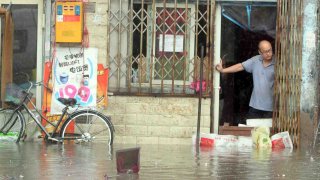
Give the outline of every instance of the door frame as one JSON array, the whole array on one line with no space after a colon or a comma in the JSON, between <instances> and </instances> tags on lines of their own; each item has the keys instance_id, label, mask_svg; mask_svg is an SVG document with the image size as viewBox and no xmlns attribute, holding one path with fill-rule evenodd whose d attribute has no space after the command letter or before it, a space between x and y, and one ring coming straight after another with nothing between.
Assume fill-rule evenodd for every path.
<instances>
[{"instance_id":1,"label":"door frame","mask_svg":"<svg viewBox=\"0 0 320 180\"><path fill-rule=\"evenodd\" d=\"M36 77L36 81L38 82L42 80L43 66L44 63L43 58L43 37L44 19L43 10L44 4L43 0L27 0L29 1L23 0L1 0L0 6L11 3L12 5L16 4L23 5L23 4L28 5L37 5L38 10L37 21L37 61L36 65L37 65ZM37 108L41 108L41 101L42 103L41 93L42 87L38 86L36 88L36 92L35 97L39 97L41 98L36 98L36 104ZM1 38L0 36L0 41L2 41ZM1 45L0 43L0 47L1 49ZM1 27L0 30L1 32Z\"/></svg>"},{"instance_id":2,"label":"door frame","mask_svg":"<svg viewBox=\"0 0 320 180\"><path fill-rule=\"evenodd\" d=\"M277 3L277 0L250 0L252 1L246 0L216 0L215 20L214 35L214 45L215 43L214 52L214 66L220 63L221 57L221 6L221 2L228 2L232 3L253 1L256 2L268 2ZM212 118L213 124L213 132L217 134L218 134L219 128L219 118L220 120L219 113L220 106L219 103L219 97L220 91L219 93L220 81L220 73L216 70L212 73L214 73L213 80L214 91L212 95L214 100L213 113L214 114Z\"/></svg>"}]
</instances>

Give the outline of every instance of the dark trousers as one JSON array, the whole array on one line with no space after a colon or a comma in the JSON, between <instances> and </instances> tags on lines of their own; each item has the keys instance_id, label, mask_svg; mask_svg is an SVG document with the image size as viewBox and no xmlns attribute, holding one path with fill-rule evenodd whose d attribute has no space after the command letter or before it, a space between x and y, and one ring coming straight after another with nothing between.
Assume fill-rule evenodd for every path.
<instances>
[{"instance_id":1,"label":"dark trousers","mask_svg":"<svg viewBox=\"0 0 320 180\"><path fill-rule=\"evenodd\" d=\"M266 111L260 110L250 107L249 106L249 111L247 117L247 119L265 118L272 118L273 112L271 111Z\"/></svg>"}]
</instances>

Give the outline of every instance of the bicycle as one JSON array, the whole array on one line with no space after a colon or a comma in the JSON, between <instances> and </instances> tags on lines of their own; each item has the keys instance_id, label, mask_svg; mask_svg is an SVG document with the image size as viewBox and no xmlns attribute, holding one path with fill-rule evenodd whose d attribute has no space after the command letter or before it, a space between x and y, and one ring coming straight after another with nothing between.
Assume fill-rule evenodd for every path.
<instances>
[{"instance_id":1,"label":"bicycle","mask_svg":"<svg viewBox=\"0 0 320 180\"><path fill-rule=\"evenodd\" d=\"M23 114L24 110L33 120L41 130L44 135L44 139L47 141L49 140L57 142L63 142L72 140L79 142L88 142L99 141L106 142L110 145L113 145L114 131L115 131L112 123L109 117L97 111L90 108L81 109L79 103L78 105L75 98L59 98L58 101L65 105L57 123L54 123L48 120L36 107L31 99L33 95L30 91L34 86L42 86L47 89L50 90L43 82L32 83L27 76L27 80L30 85L27 90L22 89L13 83L7 85L6 90L6 98L8 101L9 108L7 108L0 110L0 114L2 117L2 125L0 129L0 133L6 135L10 134L16 137L16 142L26 138L26 120ZM44 125L42 125L41 119L55 128L51 132L47 131ZM69 113L71 106L76 108L73 112ZM30 107L29 109L28 104L34 108L33 112ZM42 118L38 120L37 115Z\"/></svg>"}]
</instances>

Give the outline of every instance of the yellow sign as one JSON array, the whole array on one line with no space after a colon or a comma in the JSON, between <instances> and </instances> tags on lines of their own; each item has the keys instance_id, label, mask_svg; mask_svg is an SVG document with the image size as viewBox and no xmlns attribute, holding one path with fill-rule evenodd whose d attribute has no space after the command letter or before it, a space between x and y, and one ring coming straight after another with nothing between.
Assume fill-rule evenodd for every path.
<instances>
[{"instance_id":1,"label":"yellow sign","mask_svg":"<svg viewBox=\"0 0 320 180\"><path fill-rule=\"evenodd\" d=\"M78 43L82 42L83 26L83 3L81 2L56 2L56 25L55 23L56 30L56 42L63 42Z\"/></svg>"}]
</instances>

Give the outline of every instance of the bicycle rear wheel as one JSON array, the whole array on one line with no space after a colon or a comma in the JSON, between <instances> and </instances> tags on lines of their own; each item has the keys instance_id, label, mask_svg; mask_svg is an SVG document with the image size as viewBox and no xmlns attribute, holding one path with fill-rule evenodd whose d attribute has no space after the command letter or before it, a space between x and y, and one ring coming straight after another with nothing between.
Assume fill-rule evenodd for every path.
<instances>
[{"instance_id":1,"label":"bicycle rear wheel","mask_svg":"<svg viewBox=\"0 0 320 180\"><path fill-rule=\"evenodd\" d=\"M60 133L60 135L65 142L71 140L75 140L79 142L105 142L112 146L113 141L114 131L113 126L109 118L101 113L97 111L93 110L81 110L72 114L66 120L62 126Z\"/></svg>"},{"instance_id":2,"label":"bicycle rear wheel","mask_svg":"<svg viewBox=\"0 0 320 180\"><path fill-rule=\"evenodd\" d=\"M20 140L23 136L25 131L25 126L26 126L24 117L20 111L15 111L11 109L5 109L0 111L0 138L2 141L6 141L19 142Z\"/></svg>"}]
</instances>

